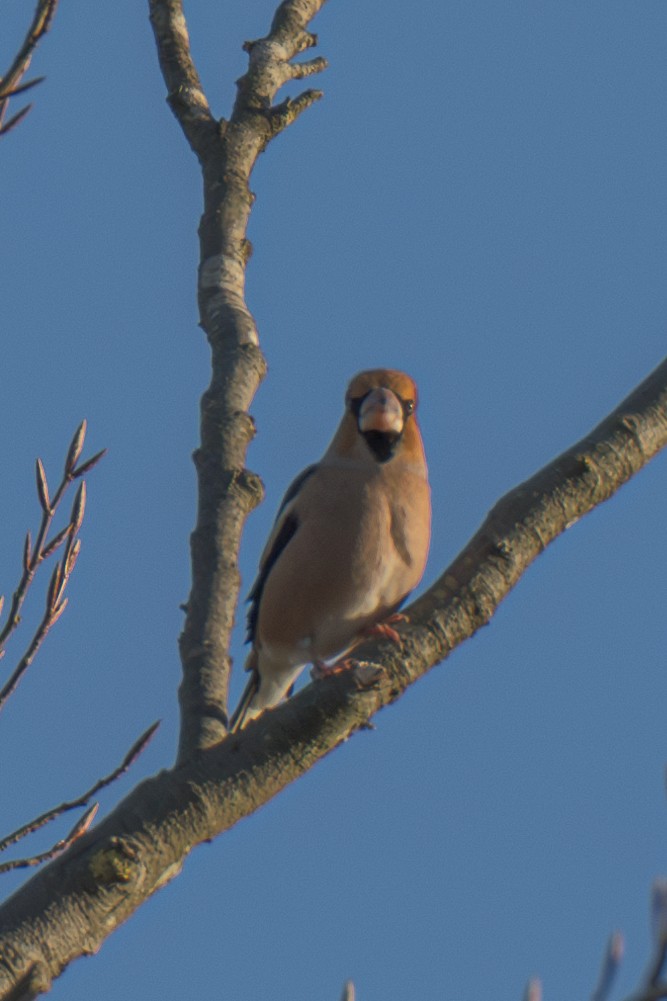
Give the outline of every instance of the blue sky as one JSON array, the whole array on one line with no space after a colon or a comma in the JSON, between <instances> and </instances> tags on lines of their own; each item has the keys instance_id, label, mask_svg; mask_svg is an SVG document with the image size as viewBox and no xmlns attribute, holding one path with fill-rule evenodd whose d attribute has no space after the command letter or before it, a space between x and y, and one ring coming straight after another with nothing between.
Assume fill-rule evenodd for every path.
<instances>
[{"instance_id":1,"label":"blue sky","mask_svg":"<svg viewBox=\"0 0 667 1001\"><path fill-rule=\"evenodd\" d=\"M248 292L270 368L253 408L259 431L248 461L266 482L267 502L250 518L241 557L244 586L249 587L279 498L293 476L323 451L339 420L345 383L360 368L383 365L405 368L417 379L434 499L433 543L425 585L436 578L500 496L589 430L660 361L667 341L667 10L662 2L514 0L372 5L330 0L314 26L331 67L319 82L327 97L273 144L257 165ZM651 880L667 871L665 610L667 464L661 456L610 502L578 524L542 556L482 632L377 719L376 732L360 734L251 819L190 857L181 876L137 913L92 959L74 964L52 990L54 999L229 997L256 1001L338 999L344 979L355 979L359 1000L520 998L528 977L541 976L546 998L585 997L593 988L607 936L619 928L627 939L617 996L635 987L650 953L648 905ZM207 383L207 350L197 324L195 293L200 184L196 163L167 108L144 5L120 0L101 12L95 5L64 3L32 69L47 74L29 118L2 146L3 334L0 404L3 486L0 496L0 590L10 592L18 574L23 533L37 521L32 464L40 454L53 481L79 419L89 420L89 451L108 446L108 457L91 477L81 559L70 588L70 606L2 718L0 830L8 830L111 770L140 731L159 716L163 727L133 773L101 798L104 812L139 778L172 763L177 735L179 605L187 596L199 396ZM186 6L196 59L215 113L227 115L245 58L240 43L266 33L272 5L197 1ZM23 0L5 0L2 61L26 24ZM243 684L242 616L238 618L235 694ZM67 830L69 822L30 846L34 851Z\"/></svg>"}]
</instances>

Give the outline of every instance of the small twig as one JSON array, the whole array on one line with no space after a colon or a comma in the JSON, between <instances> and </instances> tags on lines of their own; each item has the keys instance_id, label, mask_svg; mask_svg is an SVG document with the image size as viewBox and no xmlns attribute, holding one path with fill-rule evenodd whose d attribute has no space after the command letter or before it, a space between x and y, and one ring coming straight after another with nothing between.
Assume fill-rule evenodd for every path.
<instances>
[{"instance_id":1,"label":"small twig","mask_svg":"<svg viewBox=\"0 0 667 1001\"><path fill-rule=\"evenodd\" d=\"M96 465L106 453L107 449L102 449L83 464L72 470L71 475L73 479L79 478L84 475Z\"/></svg>"},{"instance_id":2,"label":"small twig","mask_svg":"<svg viewBox=\"0 0 667 1001\"><path fill-rule=\"evenodd\" d=\"M0 841L0 852L4 851L9 847L25 837L33 833L60 816L69 811L87 806L92 798L123 775L145 749L162 721L158 720L151 725L135 742L125 756L121 764L108 775L98 781L89 789L76 799L64 802L23 825ZM7 870L0 867L0 873ZM16 867L9 863L10 867ZM37 864L30 862L26 864Z\"/></svg>"},{"instance_id":3,"label":"small twig","mask_svg":"<svg viewBox=\"0 0 667 1001\"><path fill-rule=\"evenodd\" d=\"M288 127L306 110L323 97L323 91L310 89L304 92L294 99L288 98L280 104L273 107L268 114L271 127L271 139Z\"/></svg>"},{"instance_id":4,"label":"small twig","mask_svg":"<svg viewBox=\"0 0 667 1001\"><path fill-rule=\"evenodd\" d=\"M64 611L67 604L67 598L58 605L52 608L47 601L47 608L28 646L8 680L0 691L0 712L4 707L7 701L16 689L24 673L30 666L50 629L60 617ZM50 589L53 587L53 577Z\"/></svg>"},{"instance_id":5,"label":"small twig","mask_svg":"<svg viewBox=\"0 0 667 1001\"><path fill-rule=\"evenodd\" d=\"M598 982L591 996L591 1001L607 1001L622 960L624 951L624 940L621 932L614 932L609 939L603 959Z\"/></svg>"},{"instance_id":6,"label":"small twig","mask_svg":"<svg viewBox=\"0 0 667 1001\"><path fill-rule=\"evenodd\" d=\"M59 0L38 0L33 19L24 40L6 73L0 79L0 135L4 135L11 131L28 113L33 105L28 105L22 109L3 125L10 98L35 86L45 78L40 77L21 85L20 81L29 67L34 50L50 28Z\"/></svg>"},{"instance_id":7,"label":"small twig","mask_svg":"<svg viewBox=\"0 0 667 1001\"><path fill-rule=\"evenodd\" d=\"M6 872L21 868L32 867L51 860L59 855L88 830L99 808L99 804L95 802L77 822L70 832L65 838L60 840L48 850L37 855L0 864L0 875Z\"/></svg>"},{"instance_id":8,"label":"small twig","mask_svg":"<svg viewBox=\"0 0 667 1001\"><path fill-rule=\"evenodd\" d=\"M44 75L33 79L24 83L20 84L10 91L10 92L3 95L4 100L14 97L31 89L45 80Z\"/></svg>"},{"instance_id":9,"label":"small twig","mask_svg":"<svg viewBox=\"0 0 667 1001\"><path fill-rule=\"evenodd\" d=\"M25 118L32 108L32 102L23 108L8 121L0 127L0 136L6 135L10 132ZM0 123L2 120L7 106L7 102L0 102Z\"/></svg>"},{"instance_id":10,"label":"small twig","mask_svg":"<svg viewBox=\"0 0 667 1001\"><path fill-rule=\"evenodd\" d=\"M81 466L76 466L82 450L86 429L85 419L76 431L68 450L62 480L51 498L44 466L39 458L36 463L36 479L38 496L42 510L42 521L33 547L30 532L26 537L23 556L23 572L12 598L5 625L0 631L0 652L4 647L9 637L20 623L20 611L39 565L59 547L68 536L72 538L79 530L85 504L85 488L82 482L76 497L69 524L47 542L47 536L60 502L71 483L88 471L104 456L105 450L99 452ZM65 577L72 571L70 567Z\"/></svg>"},{"instance_id":11,"label":"small twig","mask_svg":"<svg viewBox=\"0 0 667 1001\"><path fill-rule=\"evenodd\" d=\"M27 648L0 692L0 712L13 693L33 660L49 631L65 611L68 601L64 594L69 578L75 567L81 544L77 536L84 516L86 495L85 481L81 480L75 496L68 524L47 543L47 537L54 515L69 485L85 471L92 468L104 455L104 451L98 453L80 467L76 465L82 452L87 423L83 421L75 433L67 453L62 479L52 499L45 471L40 458L36 463L36 477L37 491L42 511L42 519L37 538L33 548L30 533L26 536L23 555L23 574L14 595L6 624L0 635L0 657L7 639L20 623L20 611L38 566L67 540L63 556L54 568L48 587L44 614Z\"/></svg>"}]
</instances>

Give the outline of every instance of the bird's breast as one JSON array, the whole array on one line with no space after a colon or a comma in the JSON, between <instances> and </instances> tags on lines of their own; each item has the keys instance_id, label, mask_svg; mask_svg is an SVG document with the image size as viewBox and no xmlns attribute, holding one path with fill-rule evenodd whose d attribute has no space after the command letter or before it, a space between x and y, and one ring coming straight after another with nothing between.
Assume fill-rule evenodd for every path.
<instances>
[{"instance_id":1,"label":"bird's breast","mask_svg":"<svg viewBox=\"0 0 667 1001\"><path fill-rule=\"evenodd\" d=\"M392 502L391 493L371 477L352 475L342 478L338 471L336 476L321 476L304 498L298 529L268 576L262 595L258 618L258 640L260 646L282 651L292 662L331 658L350 647L364 628L390 613L420 580L426 557L426 548L415 544L410 525L414 518L414 496ZM317 510L317 517L308 514Z\"/></svg>"}]
</instances>

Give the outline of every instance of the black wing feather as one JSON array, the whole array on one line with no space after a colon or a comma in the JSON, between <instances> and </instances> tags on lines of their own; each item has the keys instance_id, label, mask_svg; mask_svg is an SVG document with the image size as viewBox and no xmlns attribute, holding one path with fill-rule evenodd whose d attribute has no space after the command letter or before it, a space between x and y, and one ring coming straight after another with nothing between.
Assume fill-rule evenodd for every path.
<instances>
[{"instance_id":1,"label":"black wing feather","mask_svg":"<svg viewBox=\"0 0 667 1001\"><path fill-rule=\"evenodd\" d=\"M276 516L276 520L279 518L281 513L296 496L305 482L318 468L318 464L312 464L304 469L295 479L288 488L282 500Z\"/></svg>"},{"instance_id":2,"label":"black wing feather","mask_svg":"<svg viewBox=\"0 0 667 1001\"><path fill-rule=\"evenodd\" d=\"M263 589L271 569L282 552L298 528L298 519L293 513L285 518L269 552L261 565L258 575L247 598L250 605L247 617L247 625L246 642L253 642L255 636L259 606ZM318 464L313 464L302 471L290 485L281 502L274 524L279 520L282 513L285 509L297 495L305 482L318 468Z\"/></svg>"},{"instance_id":3,"label":"black wing feather","mask_svg":"<svg viewBox=\"0 0 667 1001\"><path fill-rule=\"evenodd\" d=\"M280 530L275 539L273 545L264 562L248 596L250 606L247 617L247 624L246 643L254 641L260 602L264 586L270 572L280 555L296 532L299 522L295 515L291 514L285 518Z\"/></svg>"}]
</instances>

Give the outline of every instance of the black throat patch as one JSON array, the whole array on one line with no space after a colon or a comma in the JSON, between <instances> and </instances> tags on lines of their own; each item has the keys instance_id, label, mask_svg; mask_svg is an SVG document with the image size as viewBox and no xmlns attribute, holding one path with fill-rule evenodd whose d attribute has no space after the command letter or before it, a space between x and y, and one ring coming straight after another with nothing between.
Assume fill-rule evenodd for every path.
<instances>
[{"instance_id":1,"label":"black throat patch","mask_svg":"<svg viewBox=\"0 0 667 1001\"><path fill-rule=\"evenodd\" d=\"M363 437L368 445L377 461L381 463L384 463L391 459L395 453L401 439L401 435L395 432L384 432L371 430L363 433Z\"/></svg>"}]
</instances>

